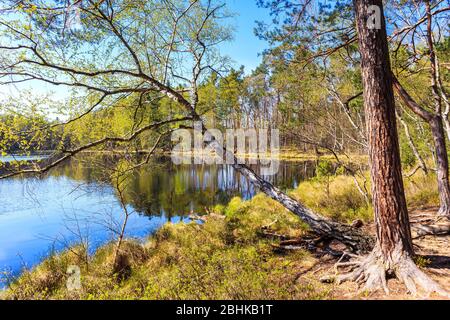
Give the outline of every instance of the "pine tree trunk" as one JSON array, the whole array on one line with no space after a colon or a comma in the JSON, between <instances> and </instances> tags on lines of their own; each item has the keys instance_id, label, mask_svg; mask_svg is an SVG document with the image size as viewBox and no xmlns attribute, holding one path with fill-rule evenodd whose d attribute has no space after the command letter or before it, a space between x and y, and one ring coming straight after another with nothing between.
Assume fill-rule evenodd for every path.
<instances>
[{"instance_id":1,"label":"pine tree trunk","mask_svg":"<svg viewBox=\"0 0 450 320\"><path fill-rule=\"evenodd\" d=\"M355 7L361 57L365 107L369 144L369 155L371 167L372 191L377 231L377 243L382 253L387 259L397 249L413 255L412 243L401 169L400 156L395 113L395 102L392 83L390 62L386 31L383 18L383 24L381 29L369 29L368 24L371 12L368 7L375 5L382 10L382 0L354 0Z\"/></svg>"}]
</instances>

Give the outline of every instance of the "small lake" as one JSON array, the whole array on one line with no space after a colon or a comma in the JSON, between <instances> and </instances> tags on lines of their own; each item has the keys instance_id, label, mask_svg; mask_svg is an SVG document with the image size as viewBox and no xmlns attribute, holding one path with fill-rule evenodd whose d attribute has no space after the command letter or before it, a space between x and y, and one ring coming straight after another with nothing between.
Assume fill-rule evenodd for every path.
<instances>
[{"instance_id":1,"label":"small lake","mask_svg":"<svg viewBox=\"0 0 450 320\"><path fill-rule=\"evenodd\" d=\"M0 181L0 269L14 275L18 274L23 267L32 267L51 252L63 249L72 244L87 240L91 251L115 238L114 232L122 220L123 213L114 187L102 178L99 162L86 158L82 160L72 160L41 177L12 178ZM190 213L205 213L205 207L211 207L217 204L225 204L235 195L249 200L257 192L247 179L238 173L230 165L184 165L176 166L167 158L157 158L147 165L140 168L133 173L124 192L128 210L133 213L130 217L126 231L126 237L143 238L153 233L168 221L174 222L187 221ZM274 184L284 190L294 188L303 180L313 177L315 172L315 161L305 162L281 162L278 174L267 178ZM9 159L0 157L1 162ZM253 167L258 172L258 166Z\"/></svg>"},{"instance_id":2,"label":"small lake","mask_svg":"<svg viewBox=\"0 0 450 320\"><path fill-rule=\"evenodd\" d=\"M0 156L0 162L7 163L9 163L17 161L25 161L40 160L45 158L46 157L45 154L41 154L43 155L12 155Z\"/></svg>"}]
</instances>

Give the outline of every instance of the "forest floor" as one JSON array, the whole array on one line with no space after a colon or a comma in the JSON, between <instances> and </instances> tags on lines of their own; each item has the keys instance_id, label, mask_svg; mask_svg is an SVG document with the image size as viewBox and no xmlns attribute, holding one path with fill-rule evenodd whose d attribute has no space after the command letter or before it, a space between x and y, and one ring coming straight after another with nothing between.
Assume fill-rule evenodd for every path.
<instances>
[{"instance_id":1,"label":"forest floor","mask_svg":"<svg viewBox=\"0 0 450 320\"><path fill-rule=\"evenodd\" d=\"M429 235L415 239L414 244L416 252L420 260L419 264L422 270L445 289L450 291L450 235L442 236L433 236ZM387 295L382 291L369 294L359 292L358 286L352 282L345 283L338 285L334 285L330 293L331 299L346 300L362 299L377 300L400 300L431 299L446 299L437 295L432 295L429 297L419 296L415 297L409 294L405 290L405 286L396 279L392 279L387 282L391 294ZM316 267L310 270L303 278L313 277L317 280L334 272L336 262L336 258L326 255L321 257L317 260ZM432 207L430 208L413 209L410 214L410 221L425 220L429 219L432 220L436 217L437 208ZM368 230L373 233L374 225L370 224L365 226Z\"/></svg>"}]
</instances>

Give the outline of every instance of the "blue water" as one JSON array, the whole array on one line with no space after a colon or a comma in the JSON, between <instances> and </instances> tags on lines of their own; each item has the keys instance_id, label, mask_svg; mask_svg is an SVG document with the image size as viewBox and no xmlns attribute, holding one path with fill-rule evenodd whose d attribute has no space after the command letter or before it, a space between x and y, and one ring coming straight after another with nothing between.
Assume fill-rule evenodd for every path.
<instances>
[{"instance_id":1,"label":"blue water","mask_svg":"<svg viewBox=\"0 0 450 320\"><path fill-rule=\"evenodd\" d=\"M112 240L116 237L110 230L109 226L114 226L114 230L118 230L117 226L123 220L123 213L111 187L95 185L83 186L68 177L50 177L43 180L29 179L18 179L0 182L0 269L7 271L11 275L16 275L24 267L31 267L45 257L53 250L57 251L65 248L69 245L88 240L91 252L100 245ZM128 221L126 231L126 237L141 238L147 236L155 231L168 221L167 217L159 216L144 216L135 212L132 206L128 204L128 211L133 212ZM181 218L173 217L172 222L178 222Z\"/></svg>"},{"instance_id":2,"label":"blue water","mask_svg":"<svg viewBox=\"0 0 450 320\"><path fill-rule=\"evenodd\" d=\"M5 156L0 156L0 161L6 163L17 161L23 161L40 160L45 158L47 156L43 155L9 155Z\"/></svg>"}]
</instances>

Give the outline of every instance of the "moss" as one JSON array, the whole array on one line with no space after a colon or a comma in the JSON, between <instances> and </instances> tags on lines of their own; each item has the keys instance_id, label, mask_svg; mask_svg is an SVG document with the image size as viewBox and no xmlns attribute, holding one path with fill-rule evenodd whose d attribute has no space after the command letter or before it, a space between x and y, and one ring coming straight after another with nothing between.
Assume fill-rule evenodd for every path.
<instances>
[{"instance_id":1,"label":"moss","mask_svg":"<svg viewBox=\"0 0 450 320\"><path fill-rule=\"evenodd\" d=\"M225 215L225 209L228 207L220 204L215 206L214 205L213 212L220 215Z\"/></svg>"},{"instance_id":2,"label":"moss","mask_svg":"<svg viewBox=\"0 0 450 320\"><path fill-rule=\"evenodd\" d=\"M270 199L264 195L259 194L251 200L246 202L242 202L240 206L234 206L235 211L242 214L237 214L228 219L228 226L237 241L251 243L259 240L258 234L263 227L270 226L270 231L292 237L299 237L309 228L298 217L290 213L281 205L275 201Z\"/></svg>"},{"instance_id":3,"label":"moss","mask_svg":"<svg viewBox=\"0 0 450 320\"><path fill-rule=\"evenodd\" d=\"M236 216L240 213L242 213L243 208L242 203L243 203L241 198L239 197L234 197L223 211L226 217L231 218L235 217Z\"/></svg>"}]
</instances>

